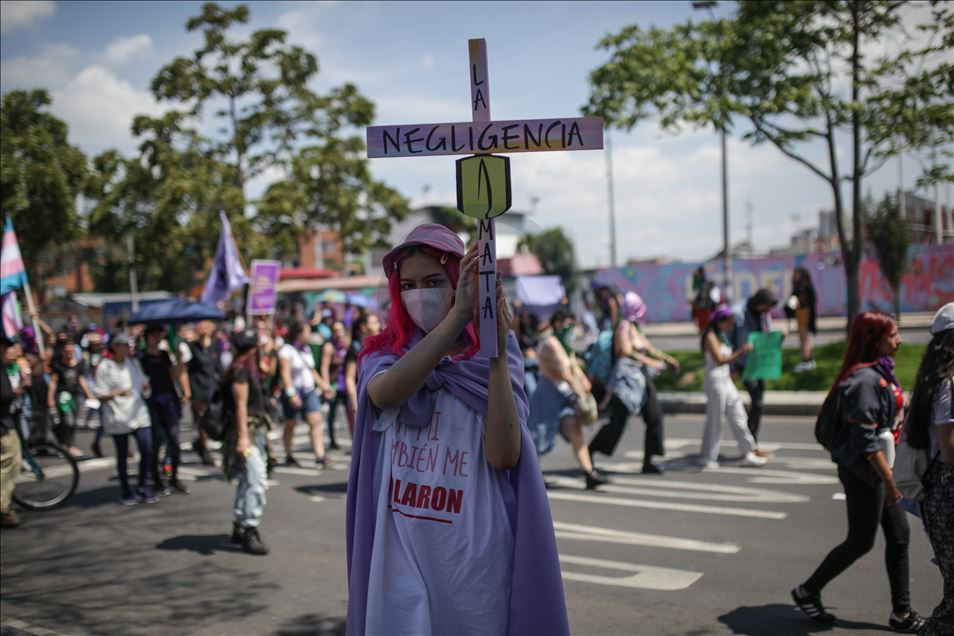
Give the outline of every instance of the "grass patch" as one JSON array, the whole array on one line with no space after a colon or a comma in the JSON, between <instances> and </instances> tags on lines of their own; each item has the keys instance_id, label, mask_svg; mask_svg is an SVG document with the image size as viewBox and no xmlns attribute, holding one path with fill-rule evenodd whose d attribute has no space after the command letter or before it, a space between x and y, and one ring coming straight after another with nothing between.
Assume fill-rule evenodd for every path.
<instances>
[{"instance_id":1,"label":"grass patch","mask_svg":"<svg viewBox=\"0 0 954 636\"><path fill-rule=\"evenodd\" d=\"M801 359L798 349L783 349L783 371L780 379L768 382L768 389L773 390L802 391L825 391L829 390L841 366L847 344L843 341L816 347L814 351L816 366L815 370L797 374L792 370ZM682 351L670 353L681 363L684 374L679 378L668 372L656 378L656 386L661 391L703 391L704 365L701 351ZM902 344L897 355L895 373L904 390L909 391L913 388L918 368L927 346L920 344Z\"/></svg>"}]
</instances>

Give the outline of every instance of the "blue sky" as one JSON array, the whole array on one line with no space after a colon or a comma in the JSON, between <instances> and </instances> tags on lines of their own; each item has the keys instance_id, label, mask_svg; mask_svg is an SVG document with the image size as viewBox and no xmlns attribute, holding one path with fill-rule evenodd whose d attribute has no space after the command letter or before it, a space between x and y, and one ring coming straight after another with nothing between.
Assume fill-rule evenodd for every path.
<instances>
[{"instance_id":1,"label":"blue sky","mask_svg":"<svg viewBox=\"0 0 954 636\"><path fill-rule=\"evenodd\" d=\"M508 119L577 116L588 95L587 74L607 58L594 47L601 37L628 24L668 26L694 16L689 1L668 2L252 2L249 30L278 27L290 32L290 40L317 54L322 69L315 86L320 91L350 80L376 104L376 124L432 123L468 120L467 38L487 39L493 118ZM200 36L185 32L184 21L199 12L200 2L3 2L0 45L0 89L47 87L54 97L53 112L70 124L70 139L90 155L114 146L130 153L135 145L128 128L134 114L163 112L148 92L149 81L163 64L196 49ZM628 133L612 132L619 260L665 256L689 259L708 257L721 247L721 205L718 137L709 130L688 131L676 137L647 122ZM511 157L514 209L529 211L538 198L532 220L538 227L562 226L576 243L578 259L584 266L609 265L606 158L603 151L517 154ZM732 241L742 240L750 210L755 243L760 250L786 243L798 220L802 227L814 222L819 210L830 205L831 193L824 182L770 147L750 147L735 136L729 146ZM373 174L401 191L414 203L454 203L454 157L372 160ZM898 161L893 161L865 183L875 196L899 186ZM905 187L912 187L919 168L913 157L902 166ZM278 173L273 171L252 182L248 194L256 197ZM723 1L716 12L729 12L732 6ZM820 156L821 149L808 149L809 156Z\"/></svg>"}]
</instances>

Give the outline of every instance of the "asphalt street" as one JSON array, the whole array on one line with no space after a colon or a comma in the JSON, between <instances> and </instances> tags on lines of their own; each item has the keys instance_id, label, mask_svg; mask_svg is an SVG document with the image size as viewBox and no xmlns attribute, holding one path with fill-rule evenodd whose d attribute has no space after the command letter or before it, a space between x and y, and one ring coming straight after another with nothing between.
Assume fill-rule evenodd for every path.
<instances>
[{"instance_id":1,"label":"asphalt street","mask_svg":"<svg viewBox=\"0 0 954 636\"><path fill-rule=\"evenodd\" d=\"M776 450L777 457L761 470L731 466L734 442L724 441L722 468L701 473L687 461L698 449L703 417L687 415L667 418L667 475L640 476L642 421L634 418L614 459L598 461L614 482L597 493L585 491L565 444L543 460L561 556L570 622L574 634L877 634L886 632L890 606L882 543L826 589L824 599L840 620L833 629L813 625L792 606L788 590L804 579L845 532L845 510L833 465L813 442L810 418L766 417L762 445ZM332 469L278 467L273 475L262 534L272 553L264 557L249 556L228 545L234 487L224 481L217 469L201 466L189 451L181 474L192 487L192 495L174 495L154 504L126 508L117 504L118 488L111 458L84 461L79 492L65 508L43 513L25 513L21 529L3 531L0 558L0 614L5 634L117 634L278 635L343 633L347 601L344 526L348 456L341 451ZM941 577L930 561L930 547L917 519L911 517L911 588L915 609L928 614L941 598ZM302 459L308 456L304 426L295 439ZM91 432L83 432L80 441L89 443Z\"/></svg>"}]
</instances>

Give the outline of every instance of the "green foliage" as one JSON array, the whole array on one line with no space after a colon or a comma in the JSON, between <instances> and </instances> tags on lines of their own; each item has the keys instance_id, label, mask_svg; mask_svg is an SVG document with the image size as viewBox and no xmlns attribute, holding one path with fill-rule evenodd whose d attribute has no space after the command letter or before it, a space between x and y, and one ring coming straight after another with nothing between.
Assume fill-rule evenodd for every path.
<instances>
[{"instance_id":1,"label":"green foliage","mask_svg":"<svg viewBox=\"0 0 954 636\"><path fill-rule=\"evenodd\" d=\"M0 111L0 158L0 207L4 215L11 214L32 287L40 293L44 277L55 272L65 257L63 250L57 248L77 237L81 229L76 207L76 200L86 176L86 157L79 149L69 144L66 124L46 111L51 102L49 94L42 90L25 91L17 90L4 94Z\"/></svg>"},{"instance_id":2,"label":"green foliage","mask_svg":"<svg viewBox=\"0 0 954 636\"><path fill-rule=\"evenodd\" d=\"M874 0L817 0L785 1L741 0L734 18L685 23L669 29L628 27L601 40L599 47L610 52L609 60L590 74L591 96L584 112L601 115L610 123L627 129L654 115L665 129L676 130L683 126L743 127L742 136L754 144L768 143L830 184L848 283L849 318L858 312L858 268L861 251L862 204L860 195L862 180L900 152L928 148L939 149L943 160L921 177L922 182L951 178L951 134L954 129L954 64L949 52L954 44L954 12L950 3L932 2L932 18L916 28L925 35L924 44L915 43L899 23L903 2ZM852 183L852 236L846 229L841 189L845 181ZM849 166L840 166L837 142L846 131L853 143ZM804 143L822 143L827 152L821 163L805 152ZM866 46L889 42L888 53L880 57L866 55Z\"/></svg>"},{"instance_id":3,"label":"green foliage","mask_svg":"<svg viewBox=\"0 0 954 636\"><path fill-rule=\"evenodd\" d=\"M138 156L125 158L115 151L108 151L94 158L85 196L95 202L90 219L90 231L106 240L105 263L96 270L98 287L105 289L125 289L128 283L125 237L130 234L134 239L135 264L142 289L189 290L197 284L196 273L204 270L208 258L214 253L220 228L218 211L240 209L244 199L234 180L234 168L216 160L203 150L202 139L193 131L183 126L181 113L171 112L159 118L137 117L133 124L134 133L141 139ZM233 214L230 218L236 237L251 236L250 224L243 216Z\"/></svg>"},{"instance_id":4,"label":"green foliage","mask_svg":"<svg viewBox=\"0 0 954 636\"><path fill-rule=\"evenodd\" d=\"M907 268L907 252L910 241L910 230L896 198L886 195L876 207L870 200L866 201L865 232L876 253L881 271L891 287L895 300L896 315L900 315L900 290L901 280Z\"/></svg>"},{"instance_id":5,"label":"green foliage","mask_svg":"<svg viewBox=\"0 0 954 636\"><path fill-rule=\"evenodd\" d=\"M320 225L338 232L346 253L360 254L375 246L383 246L389 234L392 220L404 218L409 210L407 200L395 190L372 178L365 158L363 141L355 137L344 139L330 138L323 144L304 148L292 159L290 177L272 184L258 204L258 213L253 222L257 232L272 238L271 246L281 256L287 257L297 253L297 237Z\"/></svg>"},{"instance_id":6,"label":"green foliage","mask_svg":"<svg viewBox=\"0 0 954 636\"><path fill-rule=\"evenodd\" d=\"M389 234L391 220L403 218L408 206L401 194L370 177L362 139L351 132L372 122L374 106L350 83L320 94L311 89L319 72L318 58L300 47L288 44L286 31L265 28L238 39L235 34L250 19L247 5L226 8L210 2L185 27L202 35L202 44L192 55L175 58L155 75L150 86L157 100L171 102L176 106L160 117L136 116L131 130L141 142L137 156L125 160L112 151L98 157L87 195L95 201L93 228L110 241L121 233L132 233L136 240L136 263L144 288L188 289L200 282L215 248L219 231L218 210L227 210L239 250L247 257L267 257L291 260L298 256L298 240L321 227L338 231L347 251L360 254ZM248 202L245 195L247 183L271 168L286 176L270 186L260 201ZM99 269L109 285L124 274L124 266L117 262Z\"/></svg>"},{"instance_id":7,"label":"green foliage","mask_svg":"<svg viewBox=\"0 0 954 636\"><path fill-rule=\"evenodd\" d=\"M560 276L568 297L577 288L576 274L577 268L573 243L564 233L561 227L553 227L536 234L525 235L518 243L518 247L525 247L537 257L543 269L547 274Z\"/></svg>"},{"instance_id":8,"label":"green foliage","mask_svg":"<svg viewBox=\"0 0 954 636\"><path fill-rule=\"evenodd\" d=\"M433 222L443 225L458 233L465 232L473 234L475 230L476 224L474 220L462 214L456 207L448 206L434 205L427 208Z\"/></svg>"},{"instance_id":9,"label":"green foliage","mask_svg":"<svg viewBox=\"0 0 954 636\"><path fill-rule=\"evenodd\" d=\"M816 347L814 351L816 366L814 370L801 373L794 373L794 367L802 360L798 348L783 349L783 370L781 379L767 383L769 390L802 391L828 391L838 374L846 351L846 343L842 341ZM700 351L670 352L680 363L688 378L682 381L667 372L656 379L657 388L661 391L703 391L704 365ZM913 344L903 344L897 354L894 372L902 386L908 389L913 388L919 366L927 345Z\"/></svg>"}]
</instances>

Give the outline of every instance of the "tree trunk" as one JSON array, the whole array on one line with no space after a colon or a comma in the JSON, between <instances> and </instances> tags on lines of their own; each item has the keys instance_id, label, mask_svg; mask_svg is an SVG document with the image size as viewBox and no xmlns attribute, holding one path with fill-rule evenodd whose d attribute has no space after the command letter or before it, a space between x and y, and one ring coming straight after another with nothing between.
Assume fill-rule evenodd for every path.
<instances>
[{"instance_id":1,"label":"tree trunk","mask_svg":"<svg viewBox=\"0 0 954 636\"><path fill-rule=\"evenodd\" d=\"M852 134L853 148L852 181L853 257L850 267L854 275L848 277L848 311L849 327L860 310L860 303L858 282L858 272L861 254L863 250L862 225L863 227L861 188L862 175L861 138L862 133L859 109L854 109L852 113ZM860 10L858 2L851 2L852 24L852 102L859 104L860 90ZM850 266L846 260L846 275Z\"/></svg>"},{"instance_id":2,"label":"tree trunk","mask_svg":"<svg viewBox=\"0 0 954 636\"><path fill-rule=\"evenodd\" d=\"M900 288L900 284L893 287L894 302L895 314L895 319L900 327L901 321L901 305Z\"/></svg>"}]
</instances>

